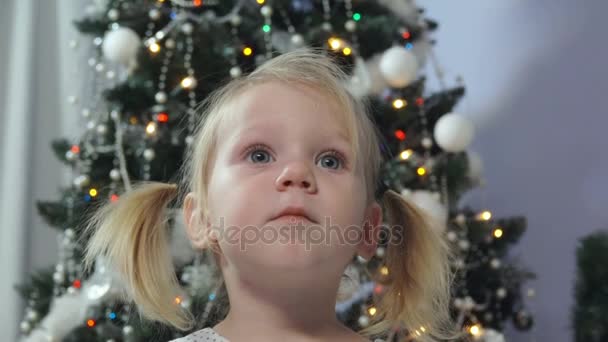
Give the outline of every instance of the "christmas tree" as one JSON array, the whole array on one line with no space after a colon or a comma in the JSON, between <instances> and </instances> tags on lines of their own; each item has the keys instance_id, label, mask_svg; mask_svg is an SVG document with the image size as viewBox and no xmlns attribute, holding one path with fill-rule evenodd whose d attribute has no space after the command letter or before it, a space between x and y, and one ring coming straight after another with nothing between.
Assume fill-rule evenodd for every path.
<instances>
[{"instance_id":1,"label":"christmas tree","mask_svg":"<svg viewBox=\"0 0 608 342\"><path fill-rule=\"evenodd\" d=\"M603 341L608 340L608 231L604 230L592 233L580 239L576 252L577 258L577 274L575 286L575 304L572 310L571 314L575 335L575 341Z\"/></svg>"},{"instance_id":2,"label":"christmas tree","mask_svg":"<svg viewBox=\"0 0 608 342\"><path fill-rule=\"evenodd\" d=\"M110 0L95 2L75 24L94 52L88 61L94 78L87 99L75 102L87 123L79 137L53 140L52 151L73 171L73 183L63 186L57 200L38 202L39 214L60 233L60 254L56 265L32 275L30 281L17 287L28 303L21 327L24 338L33 341L45 338L67 341L165 341L188 333L141 318L129 300L124 300L121 281L100 257L92 272L85 272L80 262L87 239L82 230L94 209L106 201L115 201L138 181L172 182L178 172L200 114L196 106L225 81L245 75L269 58L305 45L327 50L351 76L349 87L354 95L369 98L375 121L385 137L384 152L390 157L383 170L382 185L399 192L445 224L443 234L458 253L453 266L457 272L452 310L454 318L470 336L496 342L509 321L522 330L531 328L532 320L525 307L522 285L534 276L508 257L509 247L518 241L526 227L525 217L494 218L489 210L477 210L461 205L460 197L483 182L480 157L467 150L475 134L472 122L453 110L466 91L461 81L448 88L434 57L432 33L439 26L411 1L215 0ZM200 327L215 325L225 313L221 305L227 294L213 282L211 261L193 251L183 235L178 209L169 221L177 276L189 296L175 297L175 303L191 310L199 319ZM383 292L383 282L392 271L382 264L385 248L381 244L372 260L355 259L346 271L353 284L345 290L335 308L339 318L355 331L367 326L375 313L372 297ZM430 59L442 89L428 91L422 71ZM414 331L395 330L387 340L415 339L425 333L423 327Z\"/></svg>"}]
</instances>

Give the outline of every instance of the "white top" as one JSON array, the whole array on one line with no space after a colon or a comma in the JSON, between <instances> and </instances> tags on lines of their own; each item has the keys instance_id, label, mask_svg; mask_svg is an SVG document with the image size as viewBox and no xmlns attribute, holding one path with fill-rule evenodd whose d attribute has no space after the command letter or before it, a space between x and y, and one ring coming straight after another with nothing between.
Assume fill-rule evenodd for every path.
<instances>
[{"instance_id":1,"label":"white top","mask_svg":"<svg viewBox=\"0 0 608 342\"><path fill-rule=\"evenodd\" d=\"M228 342L230 341L220 335L214 330L210 327L202 329L181 338L175 339L168 342ZM374 342L384 342L384 340L380 339L375 339Z\"/></svg>"},{"instance_id":2,"label":"white top","mask_svg":"<svg viewBox=\"0 0 608 342\"><path fill-rule=\"evenodd\" d=\"M175 339L168 342L229 342L228 340L220 335L216 332L210 327L202 329L181 338Z\"/></svg>"}]
</instances>

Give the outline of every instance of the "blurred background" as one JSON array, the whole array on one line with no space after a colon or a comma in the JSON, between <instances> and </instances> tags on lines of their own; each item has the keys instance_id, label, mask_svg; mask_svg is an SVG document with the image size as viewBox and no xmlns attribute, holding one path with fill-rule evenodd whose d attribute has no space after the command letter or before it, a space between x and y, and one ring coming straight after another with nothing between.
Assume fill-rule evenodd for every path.
<instances>
[{"instance_id":1,"label":"blurred background","mask_svg":"<svg viewBox=\"0 0 608 342\"><path fill-rule=\"evenodd\" d=\"M605 132L608 122L608 114L602 104L608 90L607 75L608 48L605 43L607 2L599 0L579 2L563 0L541 1L503 0L490 1L470 0L453 1L425 0L418 3L440 26L434 34L436 41L435 52L447 78L462 77L468 92L455 109L475 122L476 135L471 147L483 160L486 185L466 195L465 201L478 208L491 208L496 216L523 215L528 219L528 229L512 252L538 277L524 288L534 288L535 295L525 301L535 321L533 331L521 333L509 327L505 333L507 341L573 341L571 310L574 304L575 252L580 238L594 231L608 228L608 163ZM57 258L56 231L48 228L36 212L35 200L55 197L59 184L66 181L64 166L50 153L49 143L54 138L73 134L78 129L73 119L78 115L67 100L82 81L74 70L74 66L85 68L86 60L69 49L69 44L78 34L71 21L83 14L83 2L71 0L54 1L4 0L0 6L0 124L3 139L0 148L0 193L1 197L0 252L3 276L0 285L0 295L4 308L0 312L0 331L7 336L17 335L25 304L11 287L36 269L47 266ZM432 76L426 87L437 87Z\"/></svg>"}]
</instances>

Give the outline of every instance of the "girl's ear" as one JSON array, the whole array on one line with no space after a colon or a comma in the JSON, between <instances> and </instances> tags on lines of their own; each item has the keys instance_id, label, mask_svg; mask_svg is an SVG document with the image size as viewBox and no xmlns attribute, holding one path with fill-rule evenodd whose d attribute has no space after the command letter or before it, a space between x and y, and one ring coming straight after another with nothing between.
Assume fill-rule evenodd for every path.
<instances>
[{"instance_id":1,"label":"girl's ear","mask_svg":"<svg viewBox=\"0 0 608 342\"><path fill-rule=\"evenodd\" d=\"M382 220L382 208L375 200L366 210L366 214L363 222L364 222L362 231L363 237L360 241L357 247L357 253L366 260L370 260L376 252Z\"/></svg>"},{"instance_id":2,"label":"girl's ear","mask_svg":"<svg viewBox=\"0 0 608 342\"><path fill-rule=\"evenodd\" d=\"M199 207L197 199L194 193L191 192L187 194L184 200L183 212L186 232L194 248L198 249L202 249L206 247L208 243L207 234L207 227L203 222L203 218Z\"/></svg>"}]
</instances>

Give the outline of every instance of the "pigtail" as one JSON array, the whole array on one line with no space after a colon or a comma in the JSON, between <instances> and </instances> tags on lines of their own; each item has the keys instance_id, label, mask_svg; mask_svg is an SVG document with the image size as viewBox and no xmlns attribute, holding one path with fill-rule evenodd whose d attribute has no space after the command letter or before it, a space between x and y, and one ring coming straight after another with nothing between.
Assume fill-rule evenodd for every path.
<instances>
[{"instance_id":1,"label":"pigtail","mask_svg":"<svg viewBox=\"0 0 608 342\"><path fill-rule=\"evenodd\" d=\"M86 232L92 234L85 251L85 266L88 270L98 255L105 257L111 266L115 268L125 283L127 291L139 309L140 314L150 319L169 323L180 329L187 330L192 327L192 319L190 314L174 303L174 298L182 292L175 274L167 239L167 223L166 206L178 195L177 185L149 182L139 184L121 196L118 201L107 203L97 210L87 224Z\"/></svg>"},{"instance_id":2,"label":"pigtail","mask_svg":"<svg viewBox=\"0 0 608 342\"><path fill-rule=\"evenodd\" d=\"M452 340L463 335L453 322L450 315L451 288L454 277L450 267L450 259L454 256L434 225L439 223L434 221L420 209L392 190L384 192L381 202L385 213L384 217L390 232L385 261L390 273L383 281L385 285L383 293L376 301L378 312L372 319L371 325L361 331L365 335L375 335L389 331L394 327L406 328L419 341Z\"/></svg>"}]
</instances>

